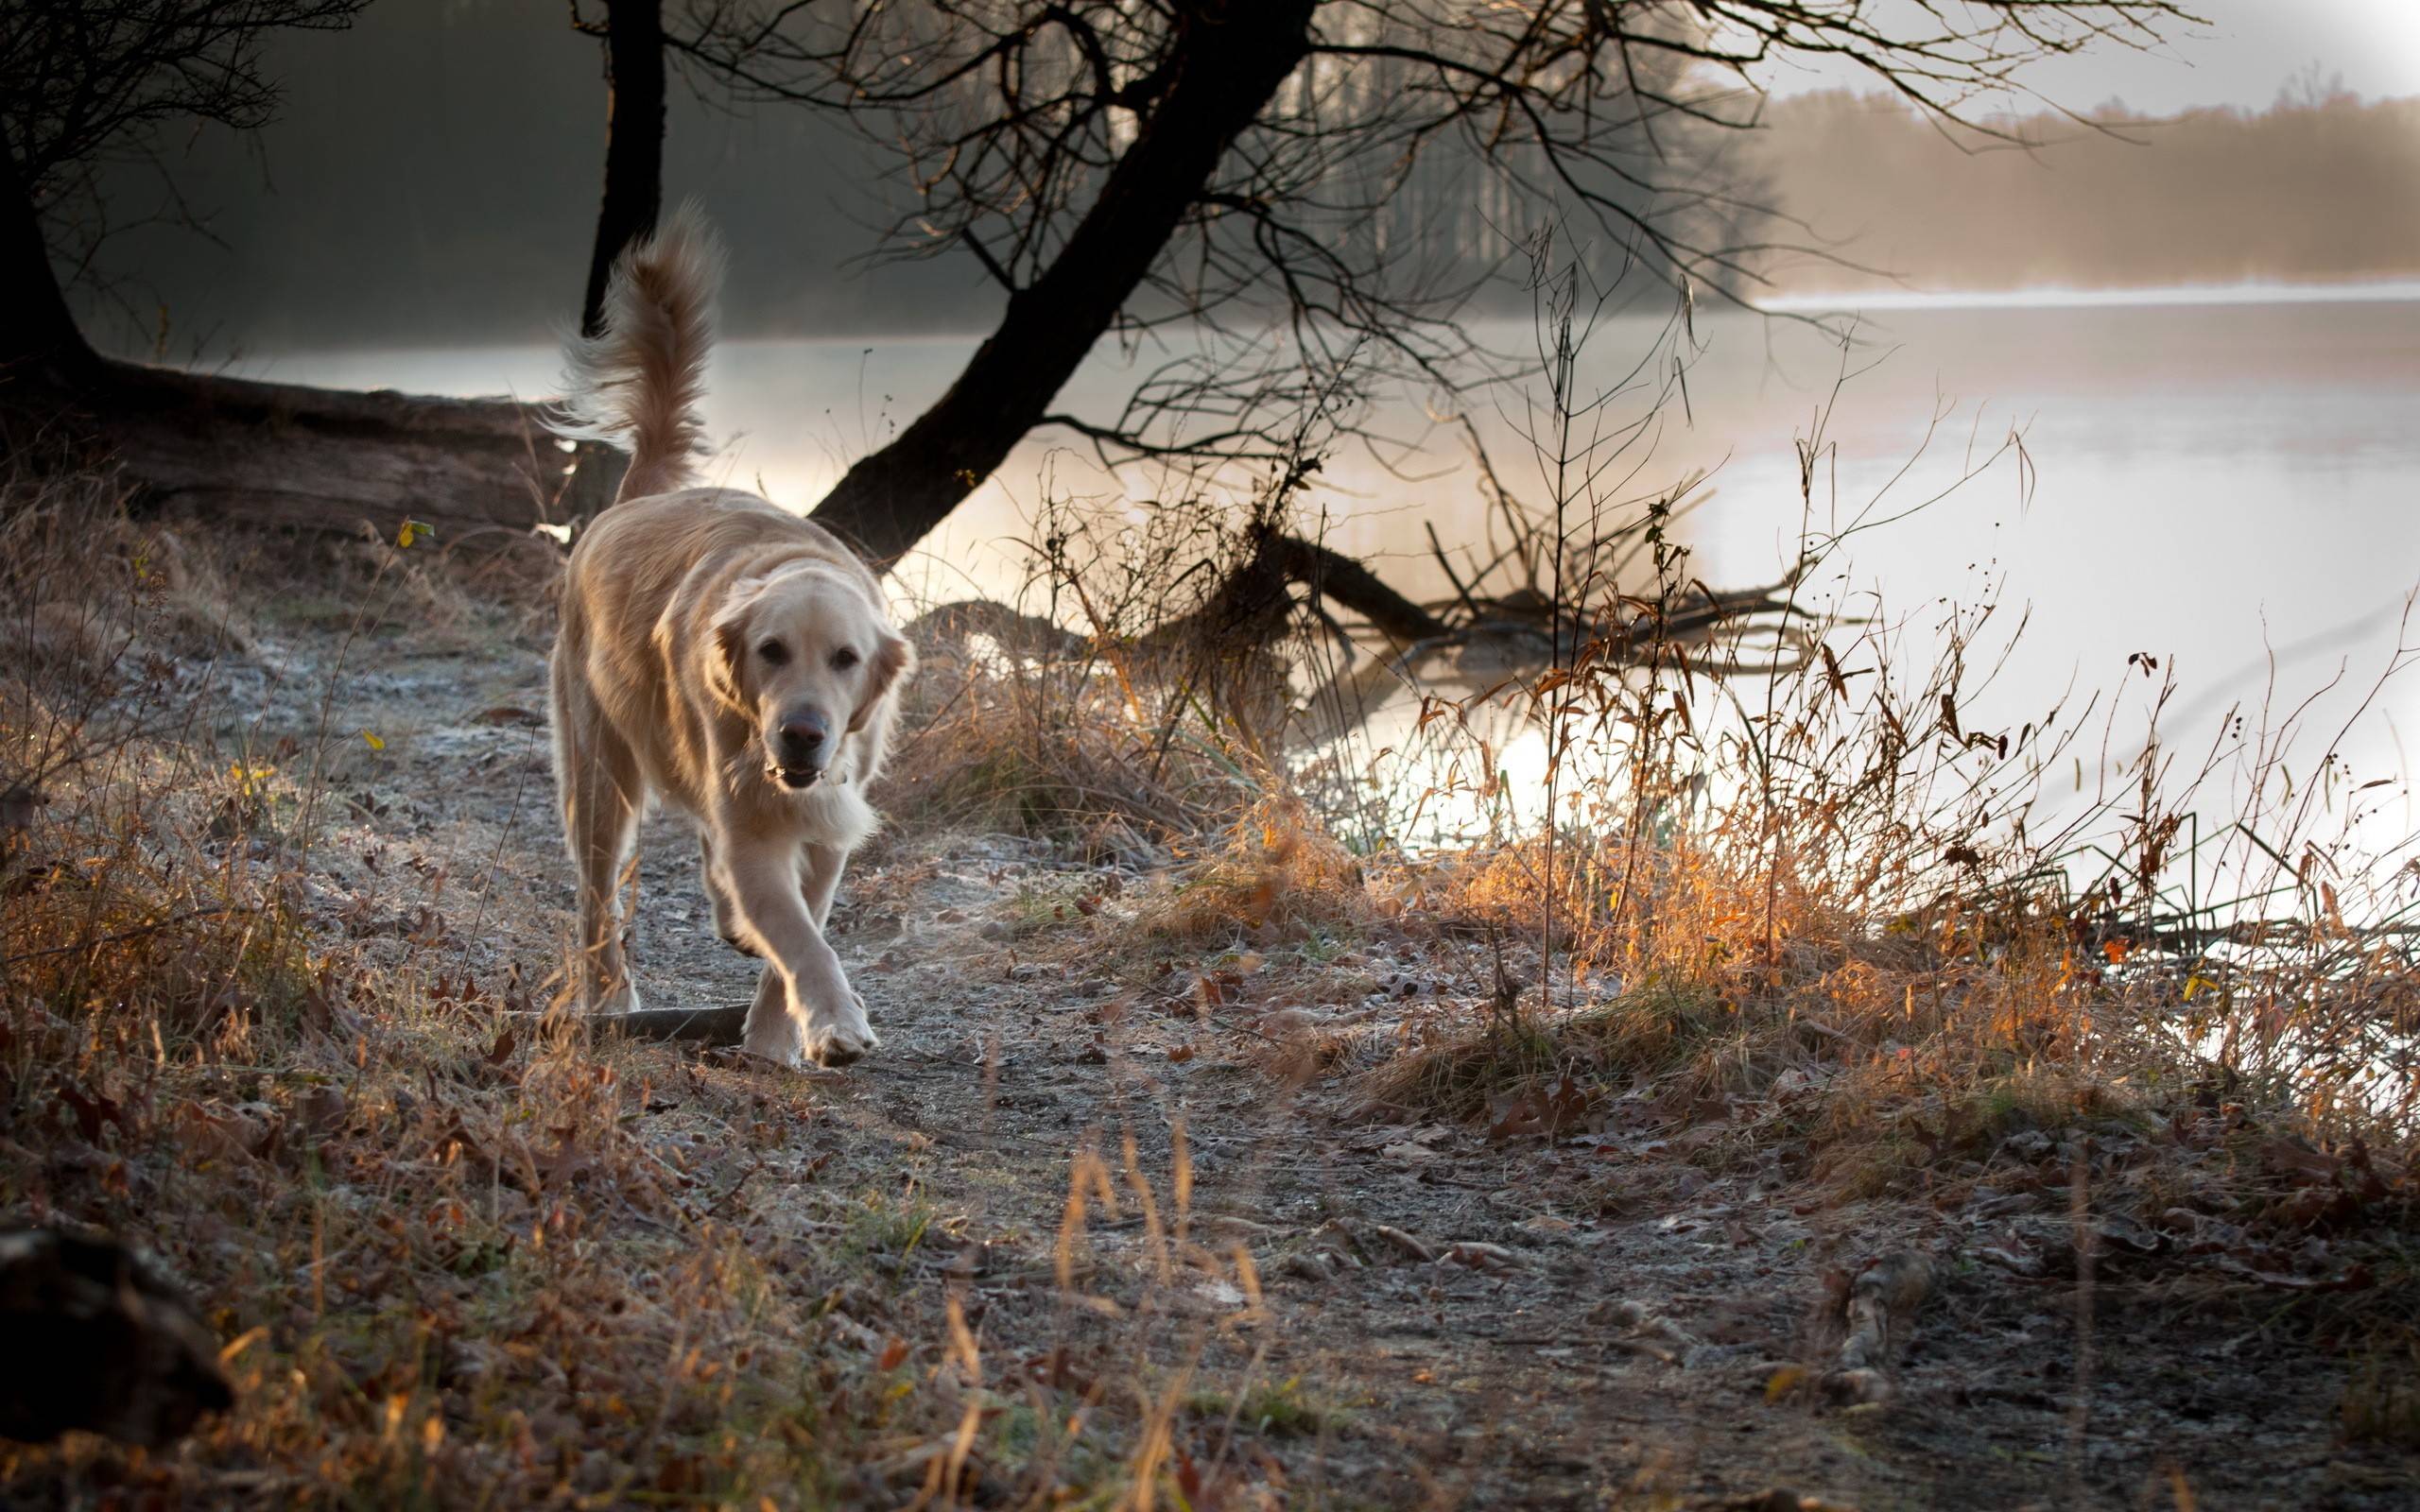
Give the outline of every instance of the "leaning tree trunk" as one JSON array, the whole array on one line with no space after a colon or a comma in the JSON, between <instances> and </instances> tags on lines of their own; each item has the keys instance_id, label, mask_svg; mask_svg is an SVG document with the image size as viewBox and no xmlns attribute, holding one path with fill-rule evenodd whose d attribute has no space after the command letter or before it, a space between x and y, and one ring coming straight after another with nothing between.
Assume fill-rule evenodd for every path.
<instances>
[{"instance_id":1,"label":"leaning tree trunk","mask_svg":"<svg viewBox=\"0 0 2420 1512\"><path fill-rule=\"evenodd\" d=\"M51 387L86 381L95 373L100 363L78 328L50 265L47 246L27 183L5 140L0 140L0 383Z\"/></svg>"},{"instance_id":2,"label":"leaning tree trunk","mask_svg":"<svg viewBox=\"0 0 2420 1512\"><path fill-rule=\"evenodd\" d=\"M607 0L606 67L608 89L608 137L604 188L582 306L581 328L585 335L597 335L612 266L625 247L652 232L659 216L666 105L665 46L660 0Z\"/></svg>"},{"instance_id":3,"label":"leaning tree trunk","mask_svg":"<svg viewBox=\"0 0 2420 1512\"><path fill-rule=\"evenodd\" d=\"M1174 45L1179 73L1057 258L1035 282L1012 294L1001 321L946 393L890 444L856 463L812 512L811 518L853 541L878 568L893 562L940 524L1046 414L1054 398L1142 282L1236 138L1247 129L1308 52L1311 0L1255 0L1196 9Z\"/></svg>"},{"instance_id":4,"label":"leaning tree trunk","mask_svg":"<svg viewBox=\"0 0 2420 1512\"><path fill-rule=\"evenodd\" d=\"M441 542L493 526L517 530L595 510L610 500L623 462L612 450L589 444L569 453L544 429L539 408L503 400L459 400L328 390L149 368L103 358L82 338L55 275L29 192L12 159L0 152L0 460L114 468L144 505L174 504L217 517L319 529L395 531L406 518L434 525Z\"/></svg>"}]
</instances>

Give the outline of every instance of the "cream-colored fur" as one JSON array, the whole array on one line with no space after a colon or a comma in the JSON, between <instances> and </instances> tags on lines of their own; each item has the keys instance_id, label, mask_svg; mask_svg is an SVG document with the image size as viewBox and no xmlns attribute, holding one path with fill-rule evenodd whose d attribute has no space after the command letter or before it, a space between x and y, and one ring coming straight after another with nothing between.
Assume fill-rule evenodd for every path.
<instances>
[{"instance_id":1,"label":"cream-colored fur","mask_svg":"<svg viewBox=\"0 0 2420 1512\"><path fill-rule=\"evenodd\" d=\"M889 625L877 579L838 539L816 525L741 490L691 486L702 428L698 413L721 256L711 232L685 208L652 240L623 254L610 287L605 332L571 347L563 433L628 443L632 459L619 497L579 538L570 557L551 671L555 760L567 836L579 876L580 1002L591 1012L635 1008L616 913L617 887L640 814L657 796L696 821L717 929L731 943L767 961L744 1031L748 1051L785 1063L848 1064L878 1042L823 931L846 857L879 823L864 790L880 771L900 689L913 663L908 642Z\"/></svg>"}]
</instances>

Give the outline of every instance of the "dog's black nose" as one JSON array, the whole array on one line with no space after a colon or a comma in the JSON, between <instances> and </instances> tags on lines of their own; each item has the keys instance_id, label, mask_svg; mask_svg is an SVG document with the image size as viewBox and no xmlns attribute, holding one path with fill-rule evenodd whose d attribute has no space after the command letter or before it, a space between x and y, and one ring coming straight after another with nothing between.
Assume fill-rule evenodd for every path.
<instances>
[{"instance_id":1,"label":"dog's black nose","mask_svg":"<svg viewBox=\"0 0 2420 1512\"><path fill-rule=\"evenodd\" d=\"M802 767L818 765L829 736L829 722L821 713L805 712L786 716L775 732L779 756L784 766Z\"/></svg>"}]
</instances>

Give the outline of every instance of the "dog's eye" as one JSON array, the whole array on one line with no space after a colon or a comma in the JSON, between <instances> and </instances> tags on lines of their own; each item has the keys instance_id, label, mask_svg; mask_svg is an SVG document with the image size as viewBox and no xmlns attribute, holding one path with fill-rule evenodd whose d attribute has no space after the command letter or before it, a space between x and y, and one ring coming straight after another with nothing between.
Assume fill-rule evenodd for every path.
<instances>
[{"instance_id":1,"label":"dog's eye","mask_svg":"<svg viewBox=\"0 0 2420 1512\"><path fill-rule=\"evenodd\" d=\"M859 653L851 647L843 646L833 652L829 662L835 670L845 671L856 665L860 660Z\"/></svg>"},{"instance_id":2,"label":"dog's eye","mask_svg":"<svg viewBox=\"0 0 2420 1512\"><path fill-rule=\"evenodd\" d=\"M788 650L780 640L768 640L757 648L761 659L770 665L779 666L785 664L788 659Z\"/></svg>"}]
</instances>

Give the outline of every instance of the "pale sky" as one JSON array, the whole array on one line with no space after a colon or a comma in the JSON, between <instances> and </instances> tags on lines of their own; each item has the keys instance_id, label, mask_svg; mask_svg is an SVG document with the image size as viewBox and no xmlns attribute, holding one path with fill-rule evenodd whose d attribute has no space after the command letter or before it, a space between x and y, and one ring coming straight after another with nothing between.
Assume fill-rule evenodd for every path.
<instances>
[{"instance_id":1,"label":"pale sky","mask_svg":"<svg viewBox=\"0 0 2420 1512\"><path fill-rule=\"evenodd\" d=\"M2118 96L2139 114L2164 114L2193 106L2229 104L2263 109L2273 102L2283 85L2317 63L2322 80L2340 74L2344 87L2370 97L2420 95L2420 0L2187 0L2186 9L2209 19L2208 26L2179 26L2165 48L2150 54L2109 48L2040 65L2029 77L2036 91L2068 108L2091 108ZM1847 74L1794 66L1776 70L1766 82L1780 94L1865 82Z\"/></svg>"}]
</instances>

